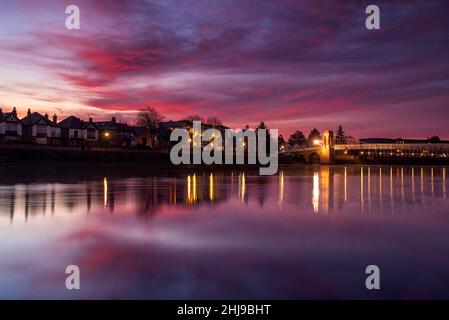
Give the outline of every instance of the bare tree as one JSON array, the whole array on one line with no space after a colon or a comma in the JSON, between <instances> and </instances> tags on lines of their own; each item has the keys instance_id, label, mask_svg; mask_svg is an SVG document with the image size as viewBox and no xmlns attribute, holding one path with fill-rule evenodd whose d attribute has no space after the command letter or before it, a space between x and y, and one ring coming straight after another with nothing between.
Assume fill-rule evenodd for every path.
<instances>
[{"instance_id":1,"label":"bare tree","mask_svg":"<svg viewBox=\"0 0 449 320\"><path fill-rule=\"evenodd\" d=\"M153 140L153 145L155 144L156 140L156 135L159 128L160 124L165 117L161 114L154 108L153 107L149 107L145 109L140 111L137 116L136 121L136 125L144 127L150 132L152 140Z\"/></svg>"},{"instance_id":2,"label":"bare tree","mask_svg":"<svg viewBox=\"0 0 449 320\"><path fill-rule=\"evenodd\" d=\"M206 121L207 124L214 126L221 126L223 124L221 120L218 118L214 116L209 116Z\"/></svg>"},{"instance_id":3,"label":"bare tree","mask_svg":"<svg viewBox=\"0 0 449 320\"><path fill-rule=\"evenodd\" d=\"M203 123L205 122L204 118L202 116L198 115L191 115L186 117L182 120L191 121L199 121Z\"/></svg>"},{"instance_id":4,"label":"bare tree","mask_svg":"<svg viewBox=\"0 0 449 320\"><path fill-rule=\"evenodd\" d=\"M343 129L341 125L340 125L337 132L335 139L335 144L339 145L346 144L346 134Z\"/></svg>"}]
</instances>

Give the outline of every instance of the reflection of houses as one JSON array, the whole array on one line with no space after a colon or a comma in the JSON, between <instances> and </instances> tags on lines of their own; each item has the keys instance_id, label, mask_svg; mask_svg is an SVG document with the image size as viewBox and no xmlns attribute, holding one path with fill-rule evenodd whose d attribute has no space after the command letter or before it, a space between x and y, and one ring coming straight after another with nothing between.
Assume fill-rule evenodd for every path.
<instances>
[{"instance_id":1,"label":"reflection of houses","mask_svg":"<svg viewBox=\"0 0 449 320\"><path fill-rule=\"evenodd\" d=\"M114 116L110 121L96 122L95 123L99 130L99 145L106 147L132 147L136 146L136 135L134 132L132 127L125 123L121 123L117 122Z\"/></svg>"},{"instance_id":2,"label":"reflection of houses","mask_svg":"<svg viewBox=\"0 0 449 320\"><path fill-rule=\"evenodd\" d=\"M17 113L15 108L13 108L12 112L7 113L3 113L1 108L0 111L0 142L15 141L20 141L22 138L22 124L21 120L17 117Z\"/></svg>"},{"instance_id":3,"label":"reflection of houses","mask_svg":"<svg viewBox=\"0 0 449 320\"><path fill-rule=\"evenodd\" d=\"M57 124L57 118L55 114L53 117L53 121L49 121L47 113L44 117L40 113L36 112L31 113L30 109L28 109L27 116L21 120L23 124L23 141L30 142L40 144L60 144L61 130Z\"/></svg>"},{"instance_id":4,"label":"reflection of houses","mask_svg":"<svg viewBox=\"0 0 449 320\"><path fill-rule=\"evenodd\" d=\"M83 146L95 145L98 143L99 135L99 131L96 124L94 124L91 117L87 123L78 118L73 116L70 116L62 121L58 124L61 129L61 137L62 143L66 145Z\"/></svg>"}]
</instances>

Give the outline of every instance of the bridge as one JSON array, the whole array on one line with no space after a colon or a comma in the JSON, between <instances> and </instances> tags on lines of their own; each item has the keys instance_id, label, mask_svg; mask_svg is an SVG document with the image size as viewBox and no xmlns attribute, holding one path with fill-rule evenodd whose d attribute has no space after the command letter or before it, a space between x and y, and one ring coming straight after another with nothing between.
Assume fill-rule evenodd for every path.
<instances>
[{"instance_id":1,"label":"bridge","mask_svg":"<svg viewBox=\"0 0 449 320\"><path fill-rule=\"evenodd\" d=\"M333 132L325 130L321 140L316 140L311 143L293 147L281 147L280 154L282 154L302 157L308 163L333 164L335 159L348 160L356 160L409 159L432 159L449 160L449 143L379 143L381 144L373 143L347 144L335 145L334 141Z\"/></svg>"},{"instance_id":2,"label":"bridge","mask_svg":"<svg viewBox=\"0 0 449 320\"><path fill-rule=\"evenodd\" d=\"M315 140L310 143L308 143L298 146L291 147L285 146L281 146L280 154L295 156L300 156L304 158L307 163L315 163L330 164L334 162L334 158L335 152L334 147L334 139L332 131L326 130L324 132L321 140Z\"/></svg>"}]
</instances>

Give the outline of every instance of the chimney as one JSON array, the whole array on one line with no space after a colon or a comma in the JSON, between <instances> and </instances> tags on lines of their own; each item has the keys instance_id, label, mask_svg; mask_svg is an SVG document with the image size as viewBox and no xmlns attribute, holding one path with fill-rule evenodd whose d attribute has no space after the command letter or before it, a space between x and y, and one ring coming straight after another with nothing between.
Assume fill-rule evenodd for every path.
<instances>
[{"instance_id":1,"label":"chimney","mask_svg":"<svg viewBox=\"0 0 449 320\"><path fill-rule=\"evenodd\" d=\"M15 106L12 111L12 113L16 116L17 116L17 112Z\"/></svg>"},{"instance_id":2,"label":"chimney","mask_svg":"<svg viewBox=\"0 0 449 320\"><path fill-rule=\"evenodd\" d=\"M27 117L31 117L31 111L29 108L27 112Z\"/></svg>"},{"instance_id":3,"label":"chimney","mask_svg":"<svg viewBox=\"0 0 449 320\"><path fill-rule=\"evenodd\" d=\"M47 113L46 113L44 117L47 119L49 119L49 117Z\"/></svg>"},{"instance_id":4,"label":"chimney","mask_svg":"<svg viewBox=\"0 0 449 320\"><path fill-rule=\"evenodd\" d=\"M1 107L0 110L0 116L4 115L3 114Z\"/></svg>"},{"instance_id":5,"label":"chimney","mask_svg":"<svg viewBox=\"0 0 449 320\"><path fill-rule=\"evenodd\" d=\"M111 121L112 123L116 123L116 117L112 117Z\"/></svg>"},{"instance_id":6,"label":"chimney","mask_svg":"<svg viewBox=\"0 0 449 320\"><path fill-rule=\"evenodd\" d=\"M56 124L57 124L57 116L55 113L53 116L53 123Z\"/></svg>"}]
</instances>

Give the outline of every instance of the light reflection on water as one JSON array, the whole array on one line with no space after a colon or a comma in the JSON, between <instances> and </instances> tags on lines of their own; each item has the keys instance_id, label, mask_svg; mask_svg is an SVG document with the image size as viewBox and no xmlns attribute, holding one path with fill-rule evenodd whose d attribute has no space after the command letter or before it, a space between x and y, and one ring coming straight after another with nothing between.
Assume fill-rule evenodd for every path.
<instances>
[{"instance_id":1,"label":"light reflection on water","mask_svg":"<svg viewBox=\"0 0 449 320\"><path fill-rule=\"evenodd\" d=\"M447 167L348 166L282 168L277 176L263 177L251 172L179 172L174 175L120 178L109 176L77 182L51 181L43 183L0 183L0 298L30 297L145 298L341 298L376 297L364 290L364 264L379 264L385 271L383 290L377 297L385 298L428 297L449 297L448 289L441 283L449 278L449 203L447 199ZM59 287L64 276L64 265L77 264L85 271L84 290L74 293ZM429 274L412 277L424 264ZM108 270L114 273L113 279L108 278Z\"/></svg>"},{"instance_id":2,"label":"light reflection on water","mask_svg":"<svg viewBox=\"0 0 449 320\"><path fill-rule=\"evenodd\" d=\"M358 206L359 210L351 210L352 213L392 213L396 211L415 210L429 202L436 202L447 197L446 168L384 167L318 167L314 169L301 168L297 175L292 169L282 169L276 177L265 177L252 175L247 178L244 172L220 173L199 173L187 174L183 177L158 177L115 179L105 177L101 181L92 181L70 184L56 183L0 185L0 217L3 224L8 220L26 220L30 215L62 213L77 211L88 213L93 210L97 212L106 211L112 213L118 209L125 211L134 210L139 214L150 213L157 210L158 206L169 205L189 206L225 202L238 199L247 204L255 201L260 206L272 206L276 195L279 208L285 203L291 205L301 204L304 210L299 213L306 213L310 208L315 213L328 213L336 211L344 211L348 201L351 207ZM311 198L307 199L306 194L311 194ZM418 172L420 179L415 179ZM101 203L104 210L99 207Z\"/></svg>"}]
</instances>

